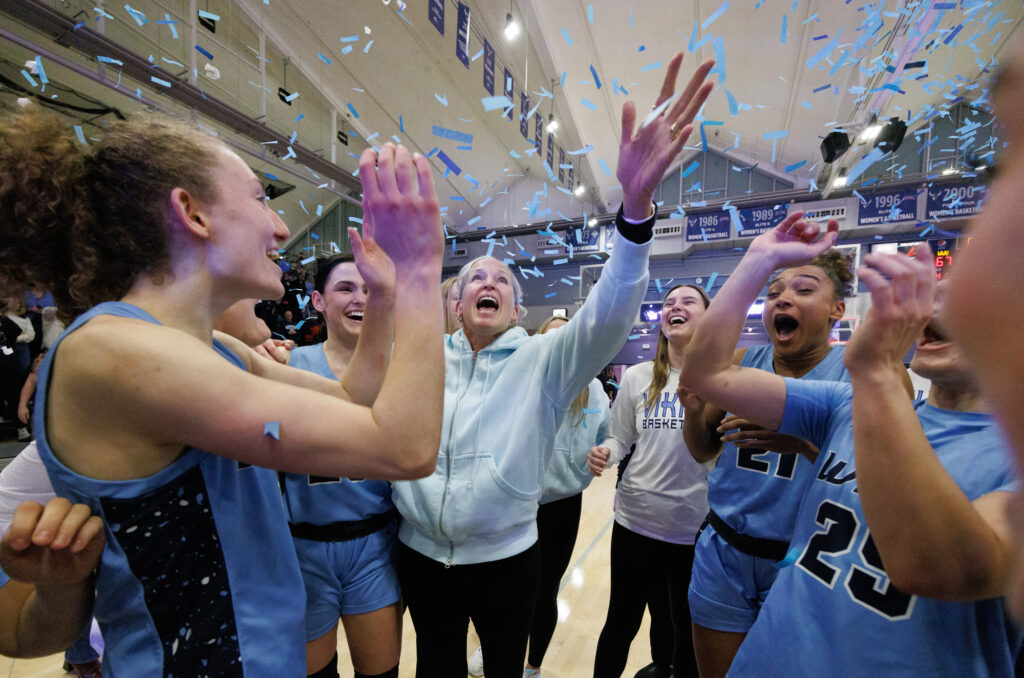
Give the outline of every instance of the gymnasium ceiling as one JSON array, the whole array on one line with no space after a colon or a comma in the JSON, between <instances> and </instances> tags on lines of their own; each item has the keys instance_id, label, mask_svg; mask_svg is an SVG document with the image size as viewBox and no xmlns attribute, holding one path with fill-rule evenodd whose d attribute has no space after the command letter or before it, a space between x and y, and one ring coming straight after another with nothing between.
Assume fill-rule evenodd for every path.
<instances>
[{"instance_id":1,"label":"gymnasium ceiling","mask_svg":"<svg viewBox=\"0 0 1024 678\"><path fill-rule=\"evenodd\" d=\"M523 208L540 190L562 216L615 210L622 195L615 174L621 105L629 96L643 112L655 97L673 52L685 51L684 77L704 58L719 57L716 88L701 115L708 146L805 187L823 171L819 146L822 136L838 127L857 132L874 113L918 122L922 113L949 106L961 97L985 100L992 70L1024 15L1021 2L949 2L837 0L592 0L472 0L468 56L477 56L485 36L496 50L495 94L501 94L504 67L515 79L514 122L504 119L502 109L484 111L483 57L464 65L456 56L458 2L446 0L443 37L428 18L428 0L134 0L130 8L148 18L143 25L118 2L51 0L43 3L96 27L102 21L108 36L172 71L161 59L197 67L204 90L326 158L351 173L361 148L395 138L421 152L442 150L462 172L448 172L436 153L432 160L449 227L456 231L509 226L530 221ZM555 142L567 151L587 192L580 199L555 190L539 154L533 154L533 121L526 141L519 132L519 95L524 87L544 119L552 112L560 123ZM215 58L208 60L192 51L189 33L195 9L218 16L216 37L197 27L191 35ZM508 42L501 33L509 11L524 28L516 40ZM280 84L299 95L289 106L273 95ZM202 77L206 63L219 67L223 77L216 83ZM162 15L176 19L182 35L172 40ZM348 147L333 142L334 127L351 133ZM700 151L700 134L693 135L687 155ZM160 97L160 87L142 83L147 96ZM437 135L437 128L459 132L459 140ZM260 81L271 94L259 103ZM317 179L302 187L312 197ZM174 74L187 78L190 67ZM112 18L99 17L97 6ZM328 120L332 108L339 122Z\"/></svg>"}]
</instances>

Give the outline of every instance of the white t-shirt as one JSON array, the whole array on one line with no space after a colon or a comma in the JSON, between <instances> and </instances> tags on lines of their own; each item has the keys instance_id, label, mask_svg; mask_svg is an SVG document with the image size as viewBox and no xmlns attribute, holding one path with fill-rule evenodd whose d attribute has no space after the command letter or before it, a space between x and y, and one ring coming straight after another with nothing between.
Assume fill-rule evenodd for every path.
<instances>
[{"instance_id":1,"label":"white t-shirt","mask_svg":"<svg viewBox=\"0 0 1024 678\"><path fill-rule=\"evenodd\" d=\"M618 523L636 533L670 543L693 544L698 530L708 512L707 489L707 468L694 460L684 442L682 434L684 411L676 393L679 371L671 368L666 384L651 407L646 407L646 392L652 378L653 362L649 361L630 367L624 374L619 392L612 406L607 438L602 445L610 449L609 467L629 453L630 444L636 443L636 450L627 467L618 490L615 519Z\"/></svg>"},{"instance_id":2,"label":"white t-shirt","mask_svg":"<svg viewBox=\"0 0 1024 678\"><path fill-rule=\"evenodd\" d=\"M44 505L56 496L54 490L40 458L36 443L32 442L23 449L0 474L0 536L7 533L15 508L24 501L34 501Z\"/></svg>"}]
</instances>

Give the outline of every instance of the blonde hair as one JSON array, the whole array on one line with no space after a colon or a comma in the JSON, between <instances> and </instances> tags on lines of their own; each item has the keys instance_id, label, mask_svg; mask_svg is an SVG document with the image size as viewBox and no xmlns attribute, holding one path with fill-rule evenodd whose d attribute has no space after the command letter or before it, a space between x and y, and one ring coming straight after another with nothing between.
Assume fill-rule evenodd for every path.
<instances>
[{"instance_id":1,"label":"blonde hair","mask_svg":"<svg viewBox=\"0 0 1024 678\"><path fill-rule=\"evenodd\" d=\"M452 276L441 282L441 291L444 309L445 325L445 334L453 334L461 328L461 325L451 321L448 309L448 303L453 294L453 289L458 279L458 276Z\"/></svg>"},{"instance_id":2,"label":"blonde hair","mask_svg":"<svg viewBox=\"0 0 1024 678\"><path fill-rule=\"evenodd\" d=\"M646 393L647 404L653 403L667 383L670 370L668 355L668 341L664 334L659 331L656 354L653 363L652 378ZM673 287L666 292L663 302L674 290L684 287L696 290L700 295L705 307L709 307L710 299L705 290L695 284L681 284Z\"/></svg>"},{"instance_id":3,"label":"blonde hair","mask_svg":"<svg viewBox=\"0 0 1024 678\"><path fill-rule=\"evenodd\" d=\"M569 421L573 421L572 426L579 426L583 421L585 415L583 411L589 403L589 385L574 399L569 409ZM537 334L542 334L546 333L552 323L556 321L568 322L568 318L560 315L555 315L546 319L537 330Z\"/></svg>"}]
</instances>

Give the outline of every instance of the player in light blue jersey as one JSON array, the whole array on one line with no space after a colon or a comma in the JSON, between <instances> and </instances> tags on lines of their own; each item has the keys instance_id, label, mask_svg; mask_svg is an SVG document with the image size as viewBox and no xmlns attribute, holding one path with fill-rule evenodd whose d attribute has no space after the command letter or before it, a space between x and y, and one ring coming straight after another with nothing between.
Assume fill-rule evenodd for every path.
<instances>
[{"instance_id":1,"label":"player in light blue jersey","mask_svg":"<svg viewBox=\"0 0 1024 678\"><path fill-rule=\"evenodd\" d=\"M217 139L181 124L148 119L108 126L97 144L82 145L56 118L30 110L0 122L0 211L21 216L1 224L6 256L0 260L0 281L36 279L52 290L64 314L82 313L53 348L40 368L35 425L40 456L58 494L84 504L105 522L106 545L96 577L96 613L106 644L104 672L110 678L142 676L255 675L298 677L306 675L302 622L305 598L275 474L263 466L304 473L384 478L421 476L433 468L439 437L442 392L440 302L434 286L440 274L443 235L428 162L392 145L363 153L360 173L365 195L364 240L354 234L353 245L368 264L392 259L397 277L393 311L397 335L391 362L381 386L350 369L340 383L258 358L241 341L213 337L214 319L239 299L279 296L283 291L275 258L289 231L266 202L262 184L242 160ZM360 367L379 372L382 364L372 347Z\"/></svg>"},{"instance_id":2,"label":"player in light blue jersey","mask_svg":"<svg viewBox=\"0 0 1024 678\"><path fill-rule=\"evenodd\" d=\"M752 625L778 571L776 565L785 555L800 498L813 473L814 446L803 440L768 431L734 415L730 415L709 403L688 413L683 433L692 455L700 462L716 462L708 477L709 523L698 540L689 592L695 650L700 671L705 678L724 676L743 638ZM845 313L845 298L852 293L853 276L846 258L836 249L818 256L810 264L784 269L769 281L762 317L771 344L737 350L733 360L742 366L755 368L792 378L849 381L849 375L843 363L843 347L830 345L830 330Z\"/></svg>"},{"instance_id":3,"label":"player in light blue jersey","mask_svg":"<svg viewBox=\"0 0 1024 678\"><path fill-rule=\"evenodd\" d=\"M289 522L306 591L307 674L320 678L337 677L337 632L340 615L356 676L397 676L401 645L402 612L400 588L392 557L397 526L390 485L386 481L287 473L284 480L284 493ZM360 273L353 256L339 254L319 261L310 303L323 315L327 329L326 342L292 349L288 364L336 381L347 370L360 340L368 298L395 295L391 278L370 288ZM393 340L391 324L380 328L382 345Z\"/></svg>"},{"instance_id":4,"label":"player in light blue jersey","mask_svg":"<svg viewBox=\"0 0 1024 678\"><path fill-rule=\"evenodd\" d=\"M831 220L826 237L818 239L819 227L794 214L772 231L757 238L710 308L707 321L692 343L684 365L685 387L771 430L806 438L818 448L814 476L799 506L791 548L759 616L735 658L729 676L827 675L832 676L1011 675L1021 639L1005 612L1001 596L1007 586L1010 562L1009 535L1002 513L1016 483L993 421L984 411L971 370L934 316L934 272L927 247L916 260L895 256L869 255L858 275L871 292L873 304L847 348L845 360L853 385L797 380L732 365L725 346L738 337L747 308L773 269L809 259L833 244L839 225ZM904 396L900 360L917 339L913 368L933 383L927 402L913 403Z\"/></svg>"}]
</instances>

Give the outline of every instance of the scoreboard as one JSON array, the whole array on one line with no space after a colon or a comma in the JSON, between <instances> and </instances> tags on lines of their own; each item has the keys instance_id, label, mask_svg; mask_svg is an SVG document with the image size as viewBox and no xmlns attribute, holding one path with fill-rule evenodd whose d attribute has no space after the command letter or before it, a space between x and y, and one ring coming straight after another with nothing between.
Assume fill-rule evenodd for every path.
<instances>
[{"instance_id":1,"label":"scoreboard","mask_svg":"<svg viewBox=\"0 0 1024 678\"><path fill-rule=\"evenodd\" d=\"M943 238L927 240L933 253L936 278L941 281L951 273L955 260L958 256L957 251L960 246L967 246L969 238ZM925 241L911 241L909 242L900 242L882 243L872 246L872 252L881 253L897 253L912 257L916 257L919 246Z\"/></svg>"}]
</instances>

